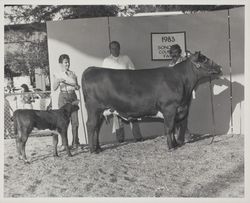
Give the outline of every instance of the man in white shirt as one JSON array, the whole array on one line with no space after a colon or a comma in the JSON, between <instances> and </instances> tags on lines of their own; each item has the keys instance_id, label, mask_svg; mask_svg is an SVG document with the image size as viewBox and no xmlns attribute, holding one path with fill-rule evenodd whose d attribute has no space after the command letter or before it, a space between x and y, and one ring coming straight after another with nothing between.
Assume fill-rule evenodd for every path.
<instances>
[{"instance_id":1,"label":"man in white shirt","mask_svg":"<svg viewBox=\"0 0 250 203\"><path fill-rule=\"evenodd\" d=\"M111 55L107 57L103 60L103 62L102 66L107 68L118 69L129 69L134 70L134 65L130 59L127 55L120 55L120 46L119 42L115 41L112 41L109 45L109 47Z\"/></svg>"},{"instance_id":2,"label":"man in white shirt","mask_svg":"<svg viewBox=\"0 0 250 203\"><path fill-rule=\"evenodd\" d=\"M127 55L120 55L120 46L119 42L115 41L111 41L109 45L110 53L111 55L107 57L103 60L102 66L106 68L119 69L127 69L134 70L134 65L130 59ZM114 115L113 120L113 128L112 132L116 132L116 137L119 142L123 142L125 137L124 132L124 127L122 122L121 119ZM138 141L142 140L142 136L140 130L139 125L137 121L134 121L134 122L130 124L134 138Z\"/></svg>"}]
</instances>

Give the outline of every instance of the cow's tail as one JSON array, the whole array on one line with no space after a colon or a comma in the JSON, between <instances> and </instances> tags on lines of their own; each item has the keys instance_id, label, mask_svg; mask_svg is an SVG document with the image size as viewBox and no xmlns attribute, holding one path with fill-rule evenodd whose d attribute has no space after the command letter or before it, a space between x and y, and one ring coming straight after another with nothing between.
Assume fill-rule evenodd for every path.
<instances>
[{"instance_id":1,"label":"cow's tail","mask_svg":"<svg viewBox=\"0 0 250 203\"><path fill-rule=\"evenodd\" d=\"M82 83L82 89L84 100L85 104L86 103L87 93L87 89L86 84L85 75L88 69L87 69L83 72L81 81Z\"/></svg>"},{"instance_id":2,"label":"cow's tail","mask_svg":"<svg viewBox=\"0 0 250 203\"><path fill-rule=\"evenodd\" d=\"M17 130L17 119L16 110L13 114L12 118L11 116L11 121L13 121L14 125L14 135L17 135L18 131Z\"/></svg>"}]
</instances>

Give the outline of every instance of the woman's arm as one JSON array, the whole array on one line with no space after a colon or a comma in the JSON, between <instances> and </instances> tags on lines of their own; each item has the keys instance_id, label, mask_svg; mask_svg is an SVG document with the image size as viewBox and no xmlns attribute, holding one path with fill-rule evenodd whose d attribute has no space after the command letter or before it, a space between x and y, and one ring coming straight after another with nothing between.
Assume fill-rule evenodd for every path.
<instances>
[{"instance_id":1,"label":"woman's arm","mask_svg":"<svg viewBox=\"0 0 250 203\"><path fill-rule=\"evenodd\" d=\"M57 90L60 84L60 83L64 83L66 81L63 79L58 79L54 76L53 88L55 92Z\"/></svg>"}]
</instances>

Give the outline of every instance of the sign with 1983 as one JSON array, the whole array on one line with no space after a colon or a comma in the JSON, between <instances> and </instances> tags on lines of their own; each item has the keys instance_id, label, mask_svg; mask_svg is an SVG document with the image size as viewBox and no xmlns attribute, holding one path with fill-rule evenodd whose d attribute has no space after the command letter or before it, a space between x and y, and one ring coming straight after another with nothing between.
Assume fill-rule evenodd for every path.
<instances>
[{"instance_id":1,"label":"sign with 1983","mask_svg":"<svg viewBox=\"0 0 250 203\"><path fill-rule=\"evenodd\" d=\"M178 44L181 48L183 53L185 52L186 48L186 33L184 32L173 32L169 33L151 33L151 50L152 60L166 60L171 59L170 55L169 54L169 50L172 44Z\"/></svg>"}]
</instances>

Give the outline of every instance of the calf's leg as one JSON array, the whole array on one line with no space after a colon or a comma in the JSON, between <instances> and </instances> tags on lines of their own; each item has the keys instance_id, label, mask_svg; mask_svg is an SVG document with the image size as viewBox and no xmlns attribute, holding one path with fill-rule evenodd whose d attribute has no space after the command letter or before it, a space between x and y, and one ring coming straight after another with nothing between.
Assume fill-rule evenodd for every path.
<instances>
[{"instance_id":1,"label":"calf's leg","mask_svg":"<svg viewBox=\"0 0 250 203\"><path fill-rule=\"evenodd\" d=\"M20 145L21 141L21 136L20 138L17 134L16 141L16 146L17 154L19 159L22 159L22 157Z\"/></svg>"},{"instance_id":2,"label":"calf's leg","mask_svg":"<svg viewBox=\"0 0 250 203\"><path fill-rule=\"evenodd\" d=\"M72 155L69 149L68 142L67 132L67 128L62 128L64 129L58 129L59 134L61 135L62 141L63 146L64 146L67 153L70 158Z\"/></svg>"},{"instance_id":3,"label":"calf's leg","mask_svg":"<svg viewBox=\"0 0 250 203\"><path fill-rule=\"evenodd\" d=\"M29 163L29 161L27 159L25 149L26 144L28 137L29 134L27 129L22 129L21 132L21 136L19 140L19 147L21 152L22 158L25 163Z\"/></svg>"},{"instance_id":4,"label":"calf's leg","mask_svg":"<svg viewBox=\"0 0 250 203\"><path fill-rule=\"evenodd\" d=\"M57 147L58 143L58 134L54 134L53 132L53 142L54 150L53 155L54 157L58 157Z\"/></svg>"}]
</instances>

